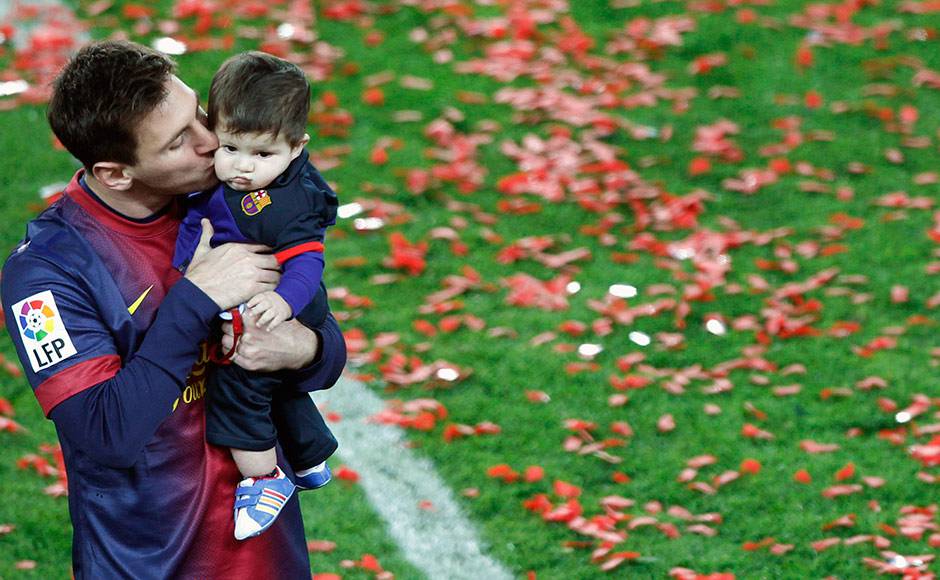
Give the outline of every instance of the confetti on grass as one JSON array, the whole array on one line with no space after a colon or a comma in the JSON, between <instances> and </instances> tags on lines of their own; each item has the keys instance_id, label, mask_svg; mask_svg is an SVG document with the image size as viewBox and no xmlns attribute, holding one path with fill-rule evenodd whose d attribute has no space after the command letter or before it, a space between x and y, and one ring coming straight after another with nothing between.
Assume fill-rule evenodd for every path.
<instances>
[{"instance_id":1,"label":"confetti on grass","mask_svg":"<svg viewBox=\"0 0 940 580\"><path fill-rule=\"evenodd\" d=\"M932 552L940 545L936 505L902 505L900 488L929 499L940 482L940 406L928 380L940 365L935 336L940 295L932 283L940 272L940 214L936 203L937 122L928 105L940 89L940 74L928 65L937 34L926 18L937 11L931 2L760 3L683 2L652 15L632 0L604 2L602 22L580 3L555 0L472 2L342 0L280 3L179 1L165 7L102 1L83 6L92 23L120 22L129 36L188 53L251 45L297 62L314 82L311 128L317 165L341 191L343 215L331 238L331 299L346 336L352 372L395 393L373 420L403 427L447 466L467 464L466 496L494 506L493 518L528 519L526 549L545 549L571 569L646 574L653 566L675 578L735 578L734 570L698 571L681 566L684 539L728 547L768 570L812 561L815 553L838 549L852 572L813 570L840 576L874 573L931 578ZM80 27L63 18L3 64L2 109L44 100L43 81ZM760 514L737 511L738 498L785 498L793 495L814 532L799 534ZM46 493L65 493L64 468L46 452L19 454L23 477L62 477ZM428 69L403 70L382 51L404 41ZM22 438L10 404L0 398L0 438ZM752 516L767 527L745 537L731 536L723 523ZM375 556L364 554L343 567L389 578ZM535 532L541 525L562 529L566 543L546 548ZM336 478L354 484L359 474L338 465ZM649 495L660 485L670 486L670 502ZM328 554L335 546L323 540L310 549ZM711 507L696 515L677 502ZM775 50L764 50L760 35L772 36ZM539 425L539 445L532 445L530 425ZM835 88L827 69L841 70ZM409 30L393 28L407 14ZM774 80L753 71L776 70ZM363 47L384 57L360 56Z\"/></svg>"}]
</instances>

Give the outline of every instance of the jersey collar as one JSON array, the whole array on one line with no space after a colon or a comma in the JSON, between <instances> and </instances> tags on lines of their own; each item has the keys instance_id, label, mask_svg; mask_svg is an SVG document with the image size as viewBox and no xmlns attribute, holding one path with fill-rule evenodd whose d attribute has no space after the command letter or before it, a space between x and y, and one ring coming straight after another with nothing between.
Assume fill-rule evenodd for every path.
<instances>
[{"instance_id":1,"label":"jersey collar","mask_svg":"<svg viewBox=\"0 0 940 580\"><path fill-rule=\"evenodd\" d=\"M143 238L164 234L171 227L177 227L180 221L180 204L175 200L170 202L165 208L146 218L140 219L131 218L113 209L97 196L85 182L84 175L84 169L80 169L73 177L65 191L66 195L81 206L86 212L107 228L128 236Z\"/></svg>"}]
</instances>

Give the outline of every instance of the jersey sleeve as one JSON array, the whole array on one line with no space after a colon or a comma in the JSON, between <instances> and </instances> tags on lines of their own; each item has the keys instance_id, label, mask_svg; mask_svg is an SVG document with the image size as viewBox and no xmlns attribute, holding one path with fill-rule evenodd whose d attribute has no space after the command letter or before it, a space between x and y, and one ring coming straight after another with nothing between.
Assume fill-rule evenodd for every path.
<instances>
[{"instance_id":1,"label":"jersey sleeve","mask_svg":"<svg viewBox=\"0 0 940 580\"><path fill-rule=\"evenodd\" d=\"M323 244L326 228L336 224L338 197L312 164L308 163L299 178L293 192L289 193L292 200L303 201L303 212L299 212L278 231L275 248L279 254L289 255L300 247L307 246L303 251L310 251L310 242L319 242L321 246L314 251L323 251Z\"/></svg>"},{"instance_id":2,"label":"jersey sleeve","mask_svg":"<svg viewBox=\"0 0 940 580\"><path fill-rule=\"evenodd\" d=\"M95 293L81 277L71 275L60 267L29 251L21 251L10 258L4 268L0 285L8 330L28 380L45 414L62 401L117 374L121 367L121 360L113 338L96 306Z\"/></svg>"},{"instance_id":3,"label":"jersey sleeve","mask_svg":"<svg viewBox=\"0 0 940 580\"><path fill-rule=\"evenodd\" d=\"M328 292L322 279L318 289L311 301L300 311L295 316L301 323L309 328L321 326L325 322L326 318L331 312L328 297Z\"/></svg>"},{"instance_id":4,"label":"jersey sleeve","mask_svg":"<svg viewBox=\"0 0 940 580\"><path fill-rule=\"evenodd\" d=\"M322 252L311 251L302 253L287 260L283 265L283 274L275 290L290 306L292 315L296 315L312 302L320 287L324 268L324 262Z\"/></svg>"},{"instance_id":5,"label":"jersey sleeve","mask_svg":"<svg viewBox=\"0 0 940 580\"><path fill-rule=\"evenodd\" d=\"M200 241L202 233L201 219L205 218L211 222L214 233L210 243L213 248L223 243L245 241L244 237L240 232L225 201L221 185L214 189L190 195L186 201L187 211L179 227L173 260L173 266L181 271L185 271L191 261Z\"/></svg>"},{"instance_id":6,"label":"jersey sleeve","mask_svg":"<svg viewBox=\"0 0 940 580\"><path fill-rule=\"evenodd\" d=\"M184 277L170 288L143 340L132 353L113 338L130 319L116 286L106 280L107 273L91 260L84 262L79 272L69 272L38 252L22 251L9 258L0 281L0 293L8 318L8 328L28 380L43 411L55 424L60 437L98 463L119 468L132 466L165 418L173 411L173 402L179 395L218 307L213 301Z\"/></svg>"},{"instance_id":7,"label":"jersey sleeve","mask_svg":"<svg viewBox=\"0 0 940 580\"><path fill-rule=\"evenodd\" d=\"M335 319L332 314L328 314L325 320L317 326L308 326L317 334L319 348L315 357L311 364L302 369L286 373L285 379L294 385L295 390L305 392L328 389L333 386L339 379L345 366L347 358L347 351L344 337ZM307 325L302 317L298 320Z\"/></svg>"},{"instance_id":8,"label":"jersey sleeve","mask_svg":"<svg viewBox=\"0 0 940 580\"><path fill-rule=\"evenodd\" d=\"M117 468L129 467L134 464L165 418L173 411L174 403L180 395L209 325L218 309L217 305L186 278L182 278L171 288L162 302L155 319L137 350L126 357L123 366L114 376L65 399L49 412L49 417L56 425L60 438L66 439L94 461Z\"/></svg>"},{"instance_id":9,"label":"jersey sleeve","mask_svg":"<svg viewBox=\"0 0 940 580\"><path fill-rule=\"evenodd\" d=\"M208 211L208 193L191 195L187 200L187 211L178 230L172 265L183 272L191 261L200 240L202 228L201 222L202 218L209 218Z\"/></svg>"}]
</instances>

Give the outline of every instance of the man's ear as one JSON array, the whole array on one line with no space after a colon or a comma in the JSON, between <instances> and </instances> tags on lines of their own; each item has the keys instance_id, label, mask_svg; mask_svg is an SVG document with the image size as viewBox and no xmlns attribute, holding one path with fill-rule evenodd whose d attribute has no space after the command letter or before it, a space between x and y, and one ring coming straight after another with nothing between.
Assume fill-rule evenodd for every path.
<instances>
[{"instance_id":1,"label":"man's ear","mask_svg":"<svg viewBox=\"0 0 940 580\"><path fill-rule=\"evenodd\" d=\"M133 176L130 174L128 165L115 162L97 162L92 169L92 173L96 180L110 189L125 191L129 190L133 183Z\"/></svg>"},{"instance_id":2,"label":"man's ear","mask_svg":"<svg viewBox=\"0 0 940 580\"><path fill-rule=\"evenodd\" d=\"M292 148L291 153L291 158L292 160L297 158L310 139L310 135L305 133L300 142L296 146Z\"/></svg>"}]
</instances>

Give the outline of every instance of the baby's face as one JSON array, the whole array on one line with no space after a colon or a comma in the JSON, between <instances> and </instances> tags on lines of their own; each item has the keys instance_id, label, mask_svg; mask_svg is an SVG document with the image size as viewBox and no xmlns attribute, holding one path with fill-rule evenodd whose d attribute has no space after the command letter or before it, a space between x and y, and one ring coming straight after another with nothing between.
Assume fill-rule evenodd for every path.
<instances>
[{"instance_id":1,"label":"baby's face","mask_svg":"<svg viewBox=\"0 0 940 580\"><path fill-rule=\"evenodd\" d=\"M219 141L219 146L215 153L215 171L219 179L233 189L239 191L253 191L266 187L286 169L292 160L298 156L303 148L302 144L293 149L284 137L275 137L268 133L231 133L225 130L224 124L219 124L215 132Z\"/></svg>"}]
</instances>

